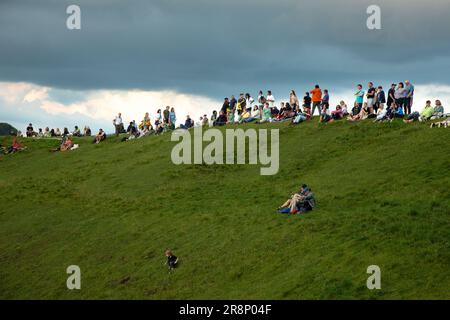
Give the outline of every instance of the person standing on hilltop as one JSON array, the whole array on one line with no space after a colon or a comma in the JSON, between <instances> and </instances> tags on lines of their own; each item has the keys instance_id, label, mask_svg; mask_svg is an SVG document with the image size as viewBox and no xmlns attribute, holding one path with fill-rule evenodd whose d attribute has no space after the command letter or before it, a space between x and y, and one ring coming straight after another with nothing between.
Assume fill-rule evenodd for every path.
<instances>
[{"instance_id":1,"label":"person standing on hilltop","mask_svg":"<svg viewBox=\"0 0 450 320\"><path fill-rule=\"evenodd\" d=\"M230 107L230 103L228 97L225 97L224 100L222 107L220 111L220 112L224 112L222 113L226 114Z\"/></svg>"},{"instance_id":2,"label":"person standing on hilltop","mask_svg":"<svg viewBox=\"0 0 450 320\"><path fill-rule=\"evenodd\" d=\"M368 89L366 97L367 97L367 109L369 114L373 114L375 101L376 91L373 82L369 82L368 85Z\"/></svg>"},{"instance_id":3,"label":"person standing on hilltop","mask_svg":"<svg viewBox=\"0 0 450 320\"><path fill-rule=\"evenodd\" d=\"M289 102L291 106L296 113L300 111L300 103L295 91L293 90L291 90L290 94L290 98Z\"/></svg>"},{"instance_id":4,"label":"person standing on hilltop","mask_svg":"<svg viewBox=\"0 0 450 320\"><path fill-rule=\"evenodd\" d=\"M413 101L414 90L414 86L411 84L409 80L406 80L405 83L405 98L404 102L405 114L409 115L411 112Z\"/></svg>"},{"instance_id":5,"label":"person standing on hilltop","mask_svg":"<svg viewBox=\"0 0 450 320\"><path fill-rule=\"evenodd\" d=\"M322 98L321 107L321 114L323 113L327 113L327 112L329 108L329 103L330 99L328 90L326 88L324 91L324 94Z\"/></svg>"},{"instance_id":6,"label":"person standing on hilltop","mask_svg":"<svg viewBox=\"0 0 450 320\"><path fill-rule=\"evenodd\" d=\"M169 124L170 108L170 106L166 106L166 108L163 112L163 120L164 124Z\"/></svg>"},{"instance_id":7,"label":"person standing on hilltop","mask_svg":"<svg viewBox=\"0 0 450 320\"><path fill-rule=\"evenodd\" d=\"M406 89L405 88L403 83L401 82L400 82L397 87L395 91L394 98L395 96L395 102L397 107L397 111L399 111L399 109L403 109L402 112L402 114L404 114L406 110L405 109L405 98L407 95L408 94Z\"/></svg>"},{"instance_id":8,"label":"person standing on hilltop","mask_svg":"<svg viewBox=\"0 0 450 320\"><path fill-rule=\"evenodd\" d=\"M231 111L234 115L235 110L236 112L236 107L237 101L234 95L231 95L231 98L229 103L230 113Z\"/></svg>"},{"instance_id":9,"label":"person standing on hilltop","mask_svg":"<svg viewBox=\"0 0 450 320\"><path fill-rule=\"evenodd\" d=\"M312 104L313 102L311 116L313 118L316 107L317 107L319 115L319 117L321 112L320 108L322 101L322 92L319 85L316 85L314 89L310 91L310 92L312 96Z\"/></svg>"},{"instance_id":10,"label":"person standing on hilltop","mask_svg":"<svg viewBox=\"0 0 450 320\"><path fill-rule=\"evenodd\" d=\"M386 102L386 98L385 93L382 86L378 86L376 94L376 102L374 106L375 112L378 113L378 110L379 108L384 109L384 105Z\"/></svg>"},{"instance_id":11,"label":"person standing on hilltop","mask_svg":"<svg viewBox=\"0 0 450 320\"><path fill-rule=\"evenodd\" d=\"M392 83L394 84L391 84L391 88L388 91L387 107L390 109L393 104L394 104L395 100L395 92L396 84Z\"/></svg>"},{"instance_id":12,"label":"person standing on hilltop","mask_svg":"<svg viewBox=\"0 0 450 320\"><path fill-rule=\"evenodd\" d=\"M237 111L239 117L246 108L246 100L243 93L241 93L237 102Z\"/></svg>"},{"instance_id":13,"label":"person standing on hilltop","mask_svg":"<svg viewBox=\"0 0 450 320\"><path fill-rule=\"evenodd\" d=\"M312 100L309 92L306 92L304 97L303 100L303 108L305 113L310 113L311 111L311 106ZM307 110L309 111L306 111Z\"/></svg>"},{"instance_id":14,"label":"person standing on hilltop","mask_svg":"<svg viewBox=\"0 0 450 320\"><path fill-rule=\"evenodd\" d=\"M363 89L362 91L362 85L360 84L357 85L357 90L358 90L355 94L355 107L356 105L359 109L360 110L362 109L364 98L365 93Z\"/></svg>"},{"instance_id":15,"label":"person standing on hilltop","mask_svg":"<svg viewBox=\"0 0 450 320\"><path fill-rule=\"evenodd\" d=\"M122 117L121 113L118 113L118 114L113 121L113 123L115 127L115 135L117 136L122 132L123 124Z\"/></svg>"},{"instance_id":16,"label":"person standing on hilltop","mask_svg":"<svg viewBox=\"0 0 450 320\"><path fill-rule=\"evenodd\" d=\"M267 91L266 102L270 103L269 104L269 106L271 109L274 105L275 101L275 99L273 95L271 90L269 90Z\"/></svg>"}]
</instances>

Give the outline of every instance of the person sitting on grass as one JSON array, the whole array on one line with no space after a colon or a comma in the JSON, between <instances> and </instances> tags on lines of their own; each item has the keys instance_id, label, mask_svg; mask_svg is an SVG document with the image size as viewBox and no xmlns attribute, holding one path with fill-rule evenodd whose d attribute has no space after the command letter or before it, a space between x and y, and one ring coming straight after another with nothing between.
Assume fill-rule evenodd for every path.
<instances>
[{"instance_id":1,"label":"person sitting on grass","mask_svg":"<svg viewBox=\"0 0 450 320\"><path fill-rule=\"evenodd\" d=\"M224 111L220 111L218 118L214 121L213 126L222 126L227 124L227 119L226 115Z\"/></svg>"},{"instance_id":2,"label":"person sitting on grass","mask_svg":"<svg viewBox=\"0 0 450 320\"><path fill-rule=\"evenodd\" d=\"M93 142L94 144L98 144L106 139L106 133L102 130L104 129L99 129L99 131L95 138Z\"/></svg>"},{"instance_id":3,"label":"person sitting on grass","mask_svg":"<svg viewBox=\"0 0 450 320\"><path fill-rule=\"evenodd\" d=\"M272 111L271 111L269 103L266 102L262 111L262 118L260 122L260 123L271 122L272 122Z\"/></svg>"},{"instance_id":4,"label":"person sitting on grass","mask_svg":"<svg viewBox=\"0 0 450 320\"><path fill-rule=\"evenodd\" d=\"M341 108L343 115L343 117L347 117L349 113L348 112L347 103L346 105L345 101L341 100L339 104L339 105Z\"/></svg>"},{"instance_id":5,"label":"person sitting on grass","mask_svg":"<svg viewBox=\"0 0 450 320\"><path fill-rule=\"evenodd\" d=\"M29 137L34 137L36 136L36 132L35 132L33 127L31 123L27 126L26 131L26 136Z\"/></svg>"},{"instance_id":6,"label":"person sitting on grass","mask_svg":"<svg viewBox=\"0 0 450 320\"><path fill-rule=\"evenodd\" d=\"M363 120L367 118L367 103L364 103L364 105L362 108L358 108L360 107L355 105L355 106L353 109L352 114L347 117L347 120L351 122L353 122ZM359 113L355 115L355 114L358 110L359 112Z\"/></svg>"},{"instance_id":7,"label":"person sitting on grass","mask_svg":"<svg viewBox=\"0 0 450 320\"><path fill-rule=\"evenodd\" d=\"M444 108L442 105L440 100L436 100L435 103L435 105L433 113L430 119L430 120L434 120L440 118L444 116Z\"/></svg>"},{"instance_id":8,"label":"person sitting on grass","mask_svg":"<svg viewBox=\"0 0 450 320\"><path fill-rule=\"evenodd\" d=\"M384 104L379 104L375 120L372 122L379 122L383 121L387 119L387 110L388 109L384 108Z\"/></svg>"},{"instance_id":9,"label":"person sitting on grass","mask_svg":"<svg viewBox=\"0 0 450 320\"><path fill-rule=\"evenodd\" d=\"M246 109L246 111L245 109L241 115L241 118L239 122L240 123L248 123L256 120L257 119L251 116L251 111Z\"/></svg>"},{"instance_id":10,"label":"person sitting on grass","mask_svg":"<svg viewBox=\"0 0 450 320\"><path fill-rule=\"evenodd\" d=\"M287 200L278 210L279 213L300 214L305 213L312 210L315 206L315 200L314 195L309 187L305 184L303 184L300 189L300 191L291 195L290 199Z\"/></svg>"},{"instance_id":11,"label":"person sitting on grass","mask_svg":"<svg viewBox=\"0 0 450 320\"><path fill-rule=\"evenodd\" d=\"M6 154L10 154L18 152L26 149L26 147L21 144L17 141L17 135L13 135L12 143L11 146L7 147L3 147L4 153Z\"/></svg>"},{"instance_id":12,"label":"person sitting on grass","mask_svg":"<svg viewBox=\"0 0 450 320\"><path fill-rule=\"evenodd\" d=\"M393 114L393 118L398 118L403 119L405 115L404 112L403 107L399 104L397 102L393 105L395 106L395 110Z\"/></svg>"},{"instance_id":13,"label":"person sitting on grass","mask_svg":"<svg viewBox=\"0 0 450 320\"><path fill-rule=\"evenodd\" d=\"M348 118L349 120L354 118L354 117L358 116L361 111L362 107L357 103L355 102L354 106L351 111L351 114L348 114L347 120Z\"/></svg>"},{"instance_id":14,"label":"person sitting on grass","mask_svg":"<svg viewBox=\"0 0 450 320\"><path fill-rule=\"evenodd\" d=\"M170 271L176 267L178 263L178 258L174 255L170 249L168 249L165 251L165 255L167 258L166 264L168 267L169 271Z\"/></svg>"},{"instance_id":15,"label":"person sitting on grass","mask_svg":"<svg viewBox=\"0 0 450 320\"><path fill-rule=\"evenodd\" d=\"M280 122L288 120L294 117L295 116L295 112L292 107L289 103L285 103L284 107L282 108L283 110L280 109L280 113L278 115L276 119L276 121L280 121Z\"/></svg>"},{"instance_id":16,"label":"person sitting on grass","mask_svg":"<svg viewBox=\"0 0 450 320\"><path fill-rule=\"evenodd\" d=\"M90 137L91 135L91 130L89 126L85 126L84 128L83 135L87 137Z\"/></svg>"},{"instance_id":17,"label":"person sitting on grass","mask_svg":"<svg viewBox=\"0 0 450 320\"><path fill-rule=\"evenodd\" d=\"M135 139L139 137L140 137L140 132L137 127L136 127L134 121L130 122L128 128L127 126L127 131L128 137L126 137L122 138L122 141L127 141Z\"/></svg>"},{"instance_id":18,"label":"person sitting on grass","mask_svg":"<svg viewBox=\"0 0 450 320\"><path fill-rule=\"evenodd\" d=\"M42 128L39 128L38 130L37 137L39 138L43 138L44 136L44 134Z\"/></svg>"},{"instance_id":19,"label":"person sitting on grass","mask_svg":"<svg viewBox=\"0 0 450 320\"><path fill-rule=\"evenodd\" d=\"M192 128L194 125L194 121L189 117L191 116L187 115L185 123L180 125L181 130L182 129L187 129L185 130Z\"/></svg>"},{"instance_id":20,"label":"person sitting on grass","mask_svg":"<svg viewBox=\"0 0 450 320\"><path fill-rule=\"evenodd\" d=\"M416 121L425 121L430 119L433 114L434 110L435 109L431 106L431 102L432 101L428 100L424 108L420 113L416 111L408 115L406 119L402 120L406 123L410 123Z\"/></svg>"},{"instance_id":21,"label":"person sitting on grass","mask_svg":"<svg viewBox=\"0 0 450 320\"><path fill-rule=\"evenodd\" d=\"M81 132L78 126L75 126L74 128L74 132L73 130L72 135L77 137L81 137Z\"/></svg>"},{"instance_id":22,"label":"person sitting on grass","mask_svg":"<svg viewBox=\"0 0 450 320\"><path fill-rule=\"evenodd\" d=\"M328 113L326 108L323 108L319 118L319 123L326 123L331 121L332 119L332 118Z\"/></svg>"},{"instance_id":23,"label":"person sitting on grass","mask_svg":"<svg viewBox=\"0 0 450 320\"><path fill-rule=\"evenodd\" d=\"M50 138L51 136L50 130L49 127L47 127L44 129L43 136L45 138Z\"/></svg>"},{"instance_id":24,"label":"person sitting on grass","mask_svg":"<svg viewBox=\"0 0 450 320\"><path fill-rule=\"evenodd\" d=\"M65 136L62 140L59 150L62 152L70 150L74 147L74 143L73 142L69 136Z\"/></svg>"},{"instance_id":25,"label":"person sitting on grass","mask_svg":"<svg viewBox=\"0 0 450 320\"><path fill-rule=\"evenodd\" d=\"M312 109L308 108L303 108L303 112L298 112L296 116L292 119L292 124L298 124L305 121L310 119L311 116L310 111Z\"/></svg>"},{"instance_id":26,"label":"person sitting on grass","mask_svg":"<svg viewBox=\"0 0 450 320\"><path fill-rule=\"evenodd\" d=\"M330 120L331 122L337 120L341 120L344 116L344 112L340 104L338 105L337 105L335 110L331 112L331 117L332 119Z\"/></svg>"}]
</instances>

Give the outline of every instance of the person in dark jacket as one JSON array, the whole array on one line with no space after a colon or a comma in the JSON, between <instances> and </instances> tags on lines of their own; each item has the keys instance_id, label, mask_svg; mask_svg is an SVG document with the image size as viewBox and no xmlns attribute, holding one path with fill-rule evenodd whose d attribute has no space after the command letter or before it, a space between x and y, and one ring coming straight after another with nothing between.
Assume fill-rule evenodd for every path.
<instances>
[{"instance_id":1,"label":"person in dark jacket","mask_svg":"<svg viewBox=\"0 0 450 320\"><path fill-rule=\"evenodd\" d=\"M277 210L281 213L299 214L307 212L312 210L316 206L314 195L309 187L305 184L303 184L300 189L300 191L291 195L290 199L289 199Z\"/></svg>"},{"instance_id":2,"label":"person in dark jacket","mask_svg":"<svg viewBox=\"0 0 450 320\"><path fill-rule=\"evenodd\" d=\"M169 271L173 269L177 266L178 260L178 258L174 255L170 249L169 249L165 251L165 255L167 258L166 266L167 265L169 269Z\"/></svg>"},{"instance_id":3,"label":"person in dark jacket","mask_svg":"<svg viewBox=\"0 0 450 320\"><path fill-rule=\"evenodd\" d=\"M376 98L376 102L374 106L375 112L376 114L381 105L383 109L386 102L386 96L382 86L379 86L377 89Z\"/></svg>"}]
</instances>

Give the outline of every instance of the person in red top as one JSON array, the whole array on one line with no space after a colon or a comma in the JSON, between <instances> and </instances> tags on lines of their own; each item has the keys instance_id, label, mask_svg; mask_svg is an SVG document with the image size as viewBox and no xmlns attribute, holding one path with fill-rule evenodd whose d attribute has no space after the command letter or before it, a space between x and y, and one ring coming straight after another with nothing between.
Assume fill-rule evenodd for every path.
<instances>
[{"instance_id":1,"label":"person in red top","mask_svg":"<svg viewBox=\"0 0 450 320\"><path fill-rule=\"evenodd\" d=\"M25 149L25 147L17 141L17 136L13 136L12 145L10 147L6 148L6 154L14 153Z\"/></svg>"},{"instance_id":2,"label":"person in red top","mask_svg":"<svg viewBox=\"0 0 450 320\"><path fill-rule=\"evenodd\" d=\"M12 147L15 153L15 151L18 151L20 150L24 147L17 141L17 137L15 135L13 138Z\"/></svg>"},{"instance_id":3,"label":"person in red top","mask_svg":"<svg viewBox=\"0 0 450 320\"><path fill-rule=\"evenodd\" d=\"M319 116L321 111L320 108L322 100L322 92L319 86L320 85L316 85L314 89L310 91L310 92L312 96L312 103L313 103L312 107L311 118L314 114L314 112L317 106Z\"/></svg>"}]
</instances>

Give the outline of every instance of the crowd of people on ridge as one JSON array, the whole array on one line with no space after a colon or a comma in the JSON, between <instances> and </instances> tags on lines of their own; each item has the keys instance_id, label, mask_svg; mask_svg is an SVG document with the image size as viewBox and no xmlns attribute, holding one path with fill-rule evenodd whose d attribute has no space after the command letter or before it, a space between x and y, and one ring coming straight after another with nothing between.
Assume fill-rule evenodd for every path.
<instances>
[{"instance_id":1,"label":"crowd of people on ridge","mask_svg":"<svg viewBox=\"0 0 450 320\"><path fill-rule=\"evenodd\" d=\"M401 118L406 123L447 118L439 122L433 122L429 127L448 127L450 123L450 114L446 113L440 100L436 100L433 107L432 101L428 101L421 111L412 111L414 96L414 86L408 80L392 85L386 94L382 86L375 86L373 82L369 82L365 91L362 84L357 84L353 105L350 109L344 101L339 101L334 110L330 110L330 92L326 89L322 90L319 85L306 92L301 101L294 90L289 93L289 101L283 101L277 106L273 93L269 89L265 95L261 89L255 99L248 93L241 93L237 98L233 95L225 98L219 111L214 110L209 118L206 114L200 117L198 122L194 122L189 115L178 128L183 129L189 129L195 126L222 126L228 124L284 122L288 121L292 124L298 124L311 120L317 111L320 123L329 123L340 120L354 122L372 118L374 122L391 121L395 118ZM121 112L113 120L115 135L126 134L121 140L126 141L152 134L158 135L176 129L177 116L173 107L168 106L163 109L158 109L152 123L148 111L139 123L134 120L125 128ZM60 151L70 150L77 147L69 137L91 137L92 133L89 126L85 126L82 132L77 125L70 133L66 126L61 133L60 129L40 128L36 132L31 122L26 129L26 136L40 138L61 138ZM99 129L92 142L97 144L107 139L107 134L103 129ZM20 148L13 148L12 150L20 150Z\"/></svg>"}]
</instances>

